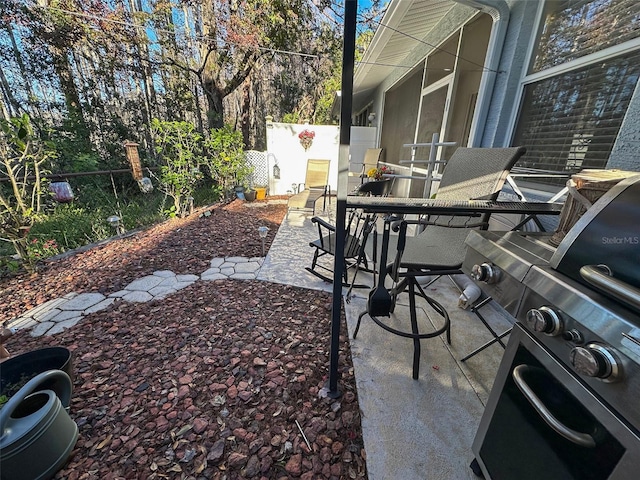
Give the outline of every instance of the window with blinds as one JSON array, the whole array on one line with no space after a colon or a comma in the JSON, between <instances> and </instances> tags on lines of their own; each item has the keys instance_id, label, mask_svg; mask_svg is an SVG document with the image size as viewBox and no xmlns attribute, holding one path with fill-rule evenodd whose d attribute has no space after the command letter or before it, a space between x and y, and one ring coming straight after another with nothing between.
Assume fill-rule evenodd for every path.
<instances>
[{"instance_id":1,"label":"window with blinds","mask_svg":"<svg viewBox=\"0 0 640 480\"><path fill-rule=\"evenodd\" d=\"M532 62L531 72L537 72L587 55L638 37L640 26L640 2L633 0L550 0L544 4L543 23Z\"/></svg>"},{"instance_id":2,"label":"window with blinds","mask_svg":"<svg viewBox=\"0 0 640 480\"><path fill-rule=\"evenodd\" d=\"M605 168L640 75L640 50L623 49L608 56L596 55L599 51L638 37L640 32L640 4L634 0L550 0L545 3L541 27L531 61L533 76L525 82L522 102L512 144L525 146L528 150L516 166L555 172L571 173L587 168ZM574 69L548 70L559 65L572 65L571 61L593 54L589 63L577 62ZM562 180L548 180L539 180L548 184L565 184Z\"/></svg>"},{"instance_id":3,"label":"window with blinds","mask_svg":"<svg viewBox=\"0 0 640 480\"><path fill-rule=\"evenodd\" d=\"M629 54L605 60L589 66L537 82L525 86L524 99L513 144L526 146L527 152L517 166L563 172L571 172L586 168L601 168L605 167L640 74L640 52L636 51Z\"/></svg>"}]
</instances>

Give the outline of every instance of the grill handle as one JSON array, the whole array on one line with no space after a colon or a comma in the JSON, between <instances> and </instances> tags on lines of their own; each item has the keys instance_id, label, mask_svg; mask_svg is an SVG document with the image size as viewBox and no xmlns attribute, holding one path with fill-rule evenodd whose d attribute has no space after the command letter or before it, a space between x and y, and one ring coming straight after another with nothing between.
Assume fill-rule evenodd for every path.
<instances>
[{"instance_id":1,"label":"grill handle","mask_svg":"<svg viewBox=\"0 0 640 480\"><path fill-rule=\"evenodd\" d=\"M518 365L513 369L512 376L515 383L525 397L540 416L554 431L566 439L579 446L587 448L594 448L597 444L591 435L573 430L565 425L553 416L553 415L525 381L523 375L528 371L532 370L532 367L525 365Z\"/></svg>"},{"instance_id":2,"label":"grill handle","mask_svg":"<svg viewBox=\"0 0 640 480\"><path fill-rule=\"evenodd\" d=\"M640 290L620 280L613 277L609 268L605 265L585 265L580 270L580 274L583 279L590 284L596 287L601 291L610 295L637 310L640 310Z\"/></svg>"}]
</instances>

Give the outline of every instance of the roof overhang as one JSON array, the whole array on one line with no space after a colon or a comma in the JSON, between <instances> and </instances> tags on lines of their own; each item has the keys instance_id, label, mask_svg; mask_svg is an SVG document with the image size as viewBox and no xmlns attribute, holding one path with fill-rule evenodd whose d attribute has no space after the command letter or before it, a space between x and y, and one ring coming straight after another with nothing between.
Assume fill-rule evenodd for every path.
<instances>
[{"instance_id":1,"label":"roof overhang","mask_svg":"<svg viewBox=\"0 0 640 480\"><path fill-rule=\"evenodd\" d=\"M356 65L354 76L354 104L358 104L357 99L364 97L375 88L398 67L404 68L408 71L415 66L407 62L407 57L427 34L431 31L456 4L453 0L396 0L391 2L386 13L362 59Z\"/></svg>"}]
</instances>

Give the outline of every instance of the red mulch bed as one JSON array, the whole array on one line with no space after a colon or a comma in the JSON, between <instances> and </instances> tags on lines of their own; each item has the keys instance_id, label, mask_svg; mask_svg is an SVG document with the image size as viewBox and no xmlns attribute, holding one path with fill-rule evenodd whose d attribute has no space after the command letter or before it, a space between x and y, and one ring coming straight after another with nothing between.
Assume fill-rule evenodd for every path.
<instances>
[{"instance_id":1,"label":"red mulch bed","mask_svg":"<svg viewBox=\"0 0 640 480\"><path fill-rule=\"evenodd\" d=\"M80 438L67 465L54 477L61 479L120 479L157 478L194 479L367 478L355 380L343 317L339 366L342 397L334 401L319 394L328 377L331 295L321 292L257 281L226 281L198 282L163 300L140 304L117 302L108 309L91 315L74 327L54 336L33 338L26 332L19 332L7 342L13 355L49 345L62 345L73 351L75 380L70 414L79 426ZM261 245L256 229L263 224L270 228L266 245L272 242L287 206L270 204L262 208L249 208L237 200L229 205L212 207L212 215L177 219L48 264L36 275L0 280L2 320L7 320L43 302L69 292L115 292L133 280L158 270L199 274L207 269L211 258L230 255L261 256Z\"/></svg>"}]
</instances>

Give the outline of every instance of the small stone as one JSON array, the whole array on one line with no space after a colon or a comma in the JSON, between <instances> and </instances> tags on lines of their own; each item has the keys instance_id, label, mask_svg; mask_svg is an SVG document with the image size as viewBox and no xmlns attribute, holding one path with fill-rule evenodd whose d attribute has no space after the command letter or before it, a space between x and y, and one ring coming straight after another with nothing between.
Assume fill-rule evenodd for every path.
<instances>
[{"instance_id":1,"label":"small stone","mask_svg":"<svg viewBox=\"0 0 640 480\"><path fill-rule=\"evenodd\" d=\"M297 454L292 456L286 464L285 469L290 475L295 476L300 476L302 467L302 454Z\"/></svg>"},{"instance_id":2,"label":"small stone","mask_svg":"<svg viewBox=\"0 0 640 480\"><path fill-rule=\"evenodd\" d=\"M241 453L237 452L233 452L229 455L228 462L228 463L231 468L240 468L244 466L247 462L247 456Z\"/></svg>"},{"instance_id":3,"label":"small stone","mask_svg":"<svg viewBox=\"0 0 640 480\"><path fill-rule=\"evenodd\" d=\"M246 430L242 428L237 428L233 430L233 435L242 440L244 440L247 436L247 430Z\"/></svg>"},{"instance_id":4,"label":"small stone","mask_svg":"<svg viewBox=\"0 0 640 480\"><path fill-rule=\"evenodd\" d=\"M268 472L271 468L273 464L273 460L271 456L268 455L261 458L260 469L261 472L264 473Z\"/></svg>"},{"instance_id":5,"label":"small stone","mask_svg":"<svg viewBox=\"0 0 640 480\"><path fill-rule=\"evenodd\" d=\"M260 460L257 455L252 455L249 459L246 466L244 473L245 477L251 478L257 475L260 471Z\"/></svg>"},{"instance_id":6,"label":"small stone","mask_svg":"<svg viewBox=\"0 0 640 480\"><path fill-rule=\"evenodd\" d=\"M184 398L188 396L190 391L190 389L188 385L181 385L178 391L178 398Z\"/></svg>"},{"instance_id":7,"label":"small stone","mask_svg":"<svg viewBox=\"0 0 640 480\"><path fill-rule=\"evenodd\" d=\"M333 453L334 454L338 454L342 451L344 447L342 443L338 441L337 441L332 444L331 449Z\"/></svg>"},{"instance_id":8,"label":"small stone","mask_svg":"<svg viewBox=\"0 0 640 480\"><path fill-rule=\"evenodd\" d=\"M224 453L225 439L218 439L211 448L208 453L206 458L210 461L216 462L221 459Z\"/></svg>"},{"instance_id":9,"label":"small stone","mask_svg":"<svg viewBox=\"0 0 640 480\"><path fill-rule=\"evenodd\" d=\"M136 387L135 391L138 393L140 393L146 390L149 386L150 385L146 382L144 382L137 387Z\"/></svg>"},{"instance_id":10,"label":"small stone","mask_svg":"<svg viewBox=\"0 0 640 480\"><path fill-rule=\"evenodd\" d=\"M205 431L209 424L208 421L202 418L196 418L193 423L193 429L195 433L200 434Z\"/></svg>"}]
</instances>

